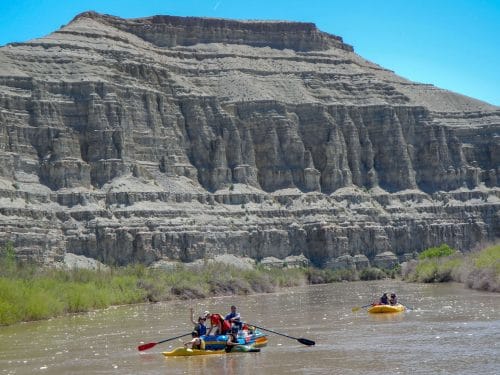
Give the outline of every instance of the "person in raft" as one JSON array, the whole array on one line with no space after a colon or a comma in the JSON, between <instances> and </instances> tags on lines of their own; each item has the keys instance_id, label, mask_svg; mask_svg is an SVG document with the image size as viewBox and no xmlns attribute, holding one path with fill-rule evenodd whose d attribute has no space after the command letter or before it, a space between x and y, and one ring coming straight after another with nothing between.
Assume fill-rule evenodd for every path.
<instances>
[{"instance_id":1,"label":"person in raft","mask_svg":"<svg viewBox=\"0 0 500 375\"><path fill-rule=\"evenodd\" d=\"M226 344L225 350L227 353L231 352L234 346L236 346L240 345L238 342L237 333L238 335L238 327L234 326L231 329L227 339Z\"/></svg>"},{"instance_id":2,"label":"person in raft","mask_svg":"<svg viewBox=\"0 0 500 375\"><path fill-rule=\"evenodd\" d=\"M207 319L202 316L200 316L199 315L197 323L194 319L194 312L193 308L190 308L191 317L191 321L194 325L194 329L193 330L197 332L198 336L202 336L206 334L207 330L207 328L205 324L206 320Z\"/></svg>"},{"instance_id":3,"label":"person in raft","mask_svg":"<svg viewBox=\"0 0 500 375\"><path fill-rule=\"evenodd\" d=\"M389 304L387 293L384 293L380 299L379 304L385 305Z\"/></svg>"},{"instance_id":4,"label":"person in raft","mask_svg":"<svg viewBox=\"0 0 500 375\"><path fill-rule=\"evenodd\" d=\"M231 311L230 313L226 315L224 319L230 322L233 327L237 327L240 331L242 329L242 325L240 313L237 312L237 310L236 306L232 305L231 307Z\"/></svg>"},{"instance_id":5,"label":"person in raft","mask_svg":"<svg viewBox=\"0 0 500 375\"><path fill-rule=\"evenodd\" d=\"M191 349L205 350L205 344L204 340L200 338L197 331L194 331L190 334L192 335L192 339L184 344L184 347L188 348L190 345Z\"/></svg>"},{"instance_id":6,"label":"person in raft","mask_svg":"<svg viewBox=\"0 0 500 375\"><path fill-rule=\"evenodd\" d=\"M390 306L391 305L396 305L398 304L397 297L395 293L391 293L389 301Z\"/></svg>"},{"instance_id":7,"label":"person in raft","mask_svg":"<svg viewBox=\"0 0 500 375\"><path fill-rule=\"evenodd\" d=\"M207 332L207 336L211 334L213 330L214 331L213 335L224 334L230 330L231 326L230 322L226 320L219 314L215 313L213 314L206 310L204 314L206 319L210 319L210 327Z\"/></svg>"}]
</instances>

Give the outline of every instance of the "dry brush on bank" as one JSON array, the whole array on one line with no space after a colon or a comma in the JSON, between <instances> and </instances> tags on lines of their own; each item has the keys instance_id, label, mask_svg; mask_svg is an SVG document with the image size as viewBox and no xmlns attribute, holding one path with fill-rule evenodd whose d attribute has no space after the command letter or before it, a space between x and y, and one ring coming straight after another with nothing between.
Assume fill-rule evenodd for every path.
<instances>
[{"instance_id":1,"label":"dry brush on bank","mask_svg":"<svg viewBox=\"0 0 500 375\"><path fill-rule=\"evenodd\" d=\"M500 244L484 246L480 249L464 254L456 251L444 244L438 247L428 249L421 253L418 260L410 261L403 265L402 270L402 278L408 281L419 282L441 282L454 281L463 283L469 288L494 292L500 292Z\"/></svg>"}]
</instances>

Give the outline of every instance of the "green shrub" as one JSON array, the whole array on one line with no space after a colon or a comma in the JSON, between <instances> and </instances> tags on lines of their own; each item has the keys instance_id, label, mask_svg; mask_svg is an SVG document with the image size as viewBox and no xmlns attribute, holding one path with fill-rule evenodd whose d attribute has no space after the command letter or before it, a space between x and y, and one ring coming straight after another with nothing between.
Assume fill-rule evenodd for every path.
<instances>
[{"instance_id":1,"label":"green shrub","mask_svg":"<svg viewBox=\"0 0 500 375\"><path fill-rule=\"evenodd\" d=\"M455 251L455 250L451 248L446 244L442 244L441 246L429 248L425 250L421 253L419 254L418 259L422 260L428 258L433 258L447 256L452 255Z\"/></svg>"}]
</instances>

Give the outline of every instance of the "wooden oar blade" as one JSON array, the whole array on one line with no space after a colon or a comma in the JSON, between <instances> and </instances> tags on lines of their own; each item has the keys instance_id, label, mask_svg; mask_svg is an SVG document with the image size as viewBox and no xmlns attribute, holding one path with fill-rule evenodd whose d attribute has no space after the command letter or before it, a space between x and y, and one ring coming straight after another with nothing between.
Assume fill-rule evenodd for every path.
<instances>
[{"instance_id":1,"label":"wooden oar blade","mask_svg":"<svg viewBox=\"0 0 500 375\"><path fill-rule=\"evenodd\" d=\"M296 340L302 344L309 346L311 346L315 345L315 341L314 341L307 339L303 338L299 338Z\"/></svg>"},{"instance_id":2,"label":"wooden oar blade","mask_svg":"<svg viewBox=\"0 0 500 375\"><path fill-rule=\"evenodd\" d=\"M147 350L157 345L157 343L149 343L145 344L138 346L138 350L141 351Z\"/></svg>"}]
</instances>

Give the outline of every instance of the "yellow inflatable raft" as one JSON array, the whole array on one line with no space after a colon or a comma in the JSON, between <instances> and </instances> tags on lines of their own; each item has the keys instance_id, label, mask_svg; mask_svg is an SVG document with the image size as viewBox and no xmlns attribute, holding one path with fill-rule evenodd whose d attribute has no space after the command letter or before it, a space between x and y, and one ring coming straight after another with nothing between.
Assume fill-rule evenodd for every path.
<instances>
[{"instance_id":1,"label":"yellow inflatable raft","mask_svg":"<svg viewBox=\"0 0 500 375\"><path fill-rule=\"evenodd\" d=\"M195 356L204 355L225 354L229 354L224 349L214 350L208 350L192 349L183 347L179 347L169 352L163 352L162 354L167 357L178 356ZM233 347L230 353L243 352L260 352L260 348L255 348L251 345L240 345Z\"/></svg>"},{"instance_id":2,"label":"yellow inflatable raft","mask_svg":"<svg viewBox=\"0 0 500 375\"><path fill-rule=\"evenodd\" d=\"M378 305L374 305L370 307L367 311L370 313L392 313L401 312L405 311L405 306L400 304L393 305L389 305L379 304Z\"/></svg>"}]
</instances>

